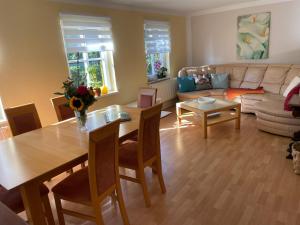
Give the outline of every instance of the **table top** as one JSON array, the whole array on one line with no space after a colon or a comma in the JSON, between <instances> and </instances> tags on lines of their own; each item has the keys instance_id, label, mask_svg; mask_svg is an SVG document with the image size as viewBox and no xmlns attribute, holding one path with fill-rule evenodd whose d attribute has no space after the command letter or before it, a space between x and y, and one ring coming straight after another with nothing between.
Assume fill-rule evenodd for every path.
<instances>
[{"instance_id":1,"label":"table top","mask_svg":"<svg viewBox=\"0 0 300 225\"><path fill-rule=\"evenodd\" d=\"M52 173L55 174L55 171L73 162L87 158L88 148L88 132L82 132L78 127L75 117L68 120L10 138L0 142L0 184L8 190L39 178L45 178L46 174ZM131 121L121 123L120 128L119 136L121 140L134 133L138 130L140 113L140 109L117 105L113 105L105 108L88 113L87 125L88 131L98 128L105 125L107 120L106 112L113 114L122 111L126 112L131 116Z\"/></svg>"},{"instance_id":2,"label":"table top","mask_svg":"<svg viewBox=\"0 0 300 225\"><path fill-rule=\"evenodd\" d=\"M225 100L219 99L215 99L215 101L210 103L206 103L199 101L197 100L199 99L194 99L192 100L185 101L183 102L177 103L177 106L192 109L203 112L211 112L218 111L226 109L229 109L237 106L241 104L236 102Z\"/></svg>"}]
</instances>

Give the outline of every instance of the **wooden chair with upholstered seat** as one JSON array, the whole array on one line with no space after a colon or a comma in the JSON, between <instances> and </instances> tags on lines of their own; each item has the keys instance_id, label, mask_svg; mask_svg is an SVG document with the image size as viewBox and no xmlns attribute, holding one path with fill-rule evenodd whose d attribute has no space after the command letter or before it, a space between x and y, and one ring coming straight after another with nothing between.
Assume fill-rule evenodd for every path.
<instances>
[{"instance_id":1,"label":"wooden chair with upholstered seat","mask_svg":"<svg viewBox=\"0 0 300 225\"><path fill-rule=\"evenodd\" d=\"M137 104L137 107L140 108L146 108L154 106L156 103L157 93L157 89L155 88L148 87L144 87L139 89Z\"/></svg>"},{"instance_id":2,"label":"wooden chair with upholstered seat","mask_svg":"<svg viewBox=\"0 0 300 225\"><path fill-rule=\"evenodd\" d=\"M6 116L13 136L20 135L26 132L33 131L33 130L41 128L41 124L36 108L34 104L29 104L5 109ZM24 207L21 195L20 190L17 188L11 190L7 190L0 185L0 201L2 202L13 211L16 213L19 213L25 210ZM44 184L40 184L40 192L43 203L45 216L49 225L55 224L54 221L48 197L49 190Z\"/></svg>"},{"instance_id":3,"label":"wooden chair with upholstered seat","mask_svg":"<svg viewBox=\"0 0 300 225\"><path fill-rule=\"evenodd\" d=\"M53 106L56 113L57 118L59 122L75 117L74 112L73 110L66 105L67 103L67 99L63 96L58 96L60 97L51 98L51 102Z\"/></svg>"},{"instance_id":4,"label":"wooden chair with upholstered seat","mask_svg":"<svg viewBox=\"0 0 300 225\"><path fill-rule=\"evenodd\" d=\"M138 141L127 141L120 145L119 161L120 167L135 170L136 172L136 178L130 177L124 175L120 175L121 178L141 184L143 192L146 205L148 207L151 205L144 173L144 168L148 167L152 167L158 176L161 189L162 193L166 193L166 190L163 178L161 160L159 127L160 123L160 116L162 104L158 104L152 107L142 110L140 118L140 124L138 132Z\"/></svg>"},{"instance_id":5,"label":"wooden chair with upholstered seat","mask_svg":"<svg viewBox=\"0 0 300 225\"><path fill-rule=\"evenodd\" d=\"M97 225L104 225L101 212L101 204L104 199L109 196L114 195L118 201L124 225L129 225L128 219L122 194L120 182L118 158L119 128L120 121L118 120L89 133L88 167L80 170L72 174L52 188L56 204L59 223L61 225L65 225L64 214L65 214L96 222ZM88 206L93 208L93 215L88 215L66 209L62 207L61 200L64 200Z\"/></svg>"},{"instance_id":6,"label":"wooden chair with upholstered seat","mask_svg":"<svg viewBox=\"0 0 300 225\"><path fill-rule=\"evenodd\" d=\"M39 116L38 115L35 105L32 103L28 104L15 107L7 108L6 107L5 112L7 119L7 120L11 129L12 135L15 136L34 130L42 128Z\"/></svg>"},{"instance_id":7,"label":"wooden chair with upholstered seat","mask_svg":"<svg viewBox=\"0 0 300 225\"><path fill-rule=\"evenodd\" d=\"M65 104L67 104L67 100L64 96L61 96L53 98L50 99L56 113L57 118L59 122L75 117L74 111ZM82 168L85 167L85 163L81 163L81 166ZM72 173L73 173L73 171L72 169L67 172Z\"/></svg>"}]
</instances>

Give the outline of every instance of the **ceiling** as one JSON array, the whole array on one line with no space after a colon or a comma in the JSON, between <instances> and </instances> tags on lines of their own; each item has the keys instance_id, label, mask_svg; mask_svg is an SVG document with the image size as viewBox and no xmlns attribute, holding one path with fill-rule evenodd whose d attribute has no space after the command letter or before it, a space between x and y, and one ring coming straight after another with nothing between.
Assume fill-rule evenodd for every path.
<instances>
[{"instance_id":1,"label":"ceiling","mask_svg":"<svg viewBox=\"0 0 300 225\"><path fill-rule=\"evenodd\" d=\"M218 8L228 8L237 6L246 7L259 4L261 5L265 4L276 3L286 1L291 1L289 0L53 0L55 1L70 2L82 4L105 5L109 6L122 7L128 7L138 9L142 9L172 13L189 14L201 11L206 11L212 10Z\"/></svg>"}]
</instances>

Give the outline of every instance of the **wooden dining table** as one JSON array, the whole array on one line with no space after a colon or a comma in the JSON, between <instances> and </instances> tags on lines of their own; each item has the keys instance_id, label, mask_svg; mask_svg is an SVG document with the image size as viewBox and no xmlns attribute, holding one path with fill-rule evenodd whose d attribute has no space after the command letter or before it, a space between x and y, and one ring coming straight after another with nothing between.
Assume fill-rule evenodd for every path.
<instances>
[{"instance_id":1,"label":"wooden dining table","mask_svg":"<svg viewBox=\"0 0 300 225\"><path fill-rule=\"evenodd\" d=\"M57 175L66 171L88 159L88 135L90 131L105 125L110 120L117 118L119 112L127 112L132 119L126 122L122 122L120 126L119 138L121 142L136 134L139 126L140 109L117 105L113 105L105 108L88 113L87 124L87 131L82 131L78 126L75 118L51 125L1 141L0 142L0 184L7 189L20 188L29 223L33 225L47 225L44 217L39 189L39 185Z\"/></svg>"}]
</instances>

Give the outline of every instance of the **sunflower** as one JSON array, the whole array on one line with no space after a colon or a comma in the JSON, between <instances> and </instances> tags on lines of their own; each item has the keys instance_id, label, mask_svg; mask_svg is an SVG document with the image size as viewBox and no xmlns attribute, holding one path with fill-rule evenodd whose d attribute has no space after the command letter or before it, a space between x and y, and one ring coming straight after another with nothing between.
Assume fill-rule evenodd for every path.
<instances>
[{"instance_id":1,"label":"sunflower","mask_svg":"<svg viewBox=\"0 0 300 225\"><path fill-rule=\"evenodd\" d=\"M69 105L72 110L75 110L80 111L84 108L84 104L82 100L83 99L78 98L74 96L70 99Z\"/></svg>"}]
</instances>

